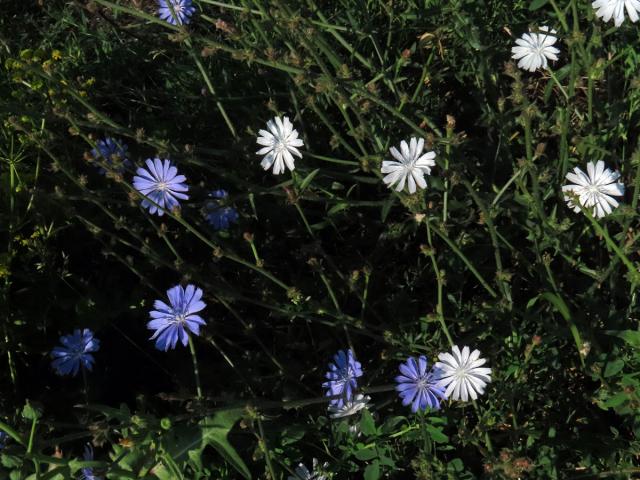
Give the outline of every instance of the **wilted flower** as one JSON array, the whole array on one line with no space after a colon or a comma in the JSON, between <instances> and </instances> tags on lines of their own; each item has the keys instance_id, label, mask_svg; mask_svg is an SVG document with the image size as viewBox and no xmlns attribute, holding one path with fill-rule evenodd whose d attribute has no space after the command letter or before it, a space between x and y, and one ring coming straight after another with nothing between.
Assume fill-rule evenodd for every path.
<instances>
[{"instance_id":1,"label":"wilted flower","mask_svg":"<svg viewBox=\"0 0 640 480\"><path fill-rule=\"evenodd\" d=\"M327 480L327 477L322 470L328 468L328 463L324 463L321 468L319 468L318 461L315 457L313 460L313 468L311 473L306 466L301 463L296 467L295 472L295 476L289 476L287 480Z\"/></svg>"},{"instance_id":2,"label":"wilted flower","mask_svg":"<svg viewBox=\"0 0 640 480\"><path fill-rule=\"evenodd\" d=\"M106 163L114 170L119 173L121 173L132 164L127 158L127 145L110 137L108 137L95 143L97 147L91 150L91 154L94 159L98 159ZM107 170L101 166L99 168L99 173L106 174Z\"/></svg>"},{"instance_id":3,"label":"wilted flower","mask_svg":"<svg viewBox=\"0 0 640 480\"><path fill-rule=\"evenodd\" d=\"M69 375L76 376L81 366L86 370L91 371L94 363L94 358L91 353L98 351L100 346L99 340L95 338L93 332L89 329L77 329L70 335L65 335L60 337L61 346L55 347L50 354L53 358L52 365L58 375Z\"/></svg>"},{"instance_id":4,"label":"wilted flower","mask_svg":"<svg viewBox=\"0 0 640 480\"><path fill-rule=\"evenodd\" d=\"M569 194L573 194L578 199L578 203L586 209L589 209L596 218L601 218L612 212L619 204L612 196L620 196L624 195L625 188L623 184L617 181L621 175L617 172L614 172L606 168L603 160L596 163L590 161L587 165L588 176L580 168L575 167L573 172L567 173L566 178L574 184L569 184L562 187L564 198L570 208L577 212L581 211L580 206L575 204L574 201Z\"/></svg>"},{"instance_id":5,"label":"wilted flower","mask_svg":"<svg viewBox=\"0 0 640 480\"><path fill-rule=\"evenodd\" d=\"M93 468L89 467L85 467L81 469L80 480L99 480L101 477L94 475ZM93 461L94 457L92 445L88 443L85 446L83 458L86 461Z\"/></svg>"},{"instance_id":6,"label":"wilted flower","mask_svg":"<svg viewBox=\"0 0 640 480\"><path fill-rule=\"evenodd\" d=\"M148 198L142 200L142 208L148 208L150 213L161 216L165 213L165 209L171 210L179 206L178 199L185 200L189 198L187 194L181 193L188 191L188 187L185 182L187 178L183 175L178 175L177 168L167 159L162 160L158 158L146 160L147 169L143 168L138 168L133 179L133 187Z\"/></svg>"},{"instance_id":7,"label":"wilted flower","mask_svg":"<svg viewBox=\"0 0 640 480\"><path fill-rule=\"evenodd\" d=\"M402 375L396 377L395 380L397 384L396 388L404 406L411 404L411 409L415 413L419 410L425 411L428 407L434 409L439 409L441 400L445 398L444 393L444 388L438 386L436 383L437 378L433 370L428 369L428 363L425 356L419 356L417 363L415 357L409 357L406 362L400 364L399 369Z\"/></svg>"},{"instance_id":8,"label":"wilted flower","mask_svg":"<svg viewBox=\"0 0 640 480\"><path fill-rule=\"evenodd\" d=\"M476 349L471 353L468 346L464 346L461 352L458 346L453 346L451 353L440 353L438 357L440 361L433 366L436 373L437 386L442 387L446 387L445 396L454 400L461 400L466 401L470 398L474 400L484 393L484 389L487 383L491 382L491 368L480 368L486 363L486 359L480 358L480 351Z\"/></svg>"},{"instance_id":9,"label":"wilted flower","mask_svg":"<svg viewBox=\"0 0 640 480\"><path fill-rule=\"evenodd\" d=\"M334 357L334 362L329 364L329 370L324 377L329 381L323 383L322 387L327 388L326 397L339 396L339 398L335 398L330 401L330 404L339 407L343 407L345 403L353 398L353 394L357 387L357 378L363 374L360 362L356 361L352 351L350 349L345 351L341 349Z\"/></svg>"},{"instance_id":10,"label":"wilted flower","mask_svg":"<svg viewBox=\"0 0 640 480\"><path fill-rule=\"evenodd\" d=\"M342 418L354 415L363 409L367 408L370 397L362 394L357 394L351 399L345 401L343 405L339 407L333 404L329 405L328 410L332 419Z\"/></svg>"},{"instance_id":11,"label":"wilted flower","mask_svg":"<svg viewBox=\"0 0 640 480\"><path fill-rule=\"evenodd\" d=\"M158 0L158 13L160 18L173 25L181 25L190 23L191 17L195 11L192 0Z\"/></svg>"},{"instance_id":12,"label":"wilted flower","mask_svg":"<svg viewBox=\"0 0 640 480\"><path fill-rule=\"evenodd\" d=\"M381 171L384 174L388 174L383 178L383 182L391 188L396 184L396 191L403 191L406 182L410 194L415 193L417 184L421 189L425 189L427 185L424 175L430 175L432 167L436 165L434 159L436 155L433 151L422 154L424 147L424 139L412 137L409 144L403 140L400 145L400 152L394 147L390 147L390 153L398 161L390 160L383 161Z\"/></svg>"},{"instance_id":13,"label":"wilted flower","mask_svg":"<svg viewBox=\"0 0 640 480\"><path fill-rule=\"evenodd\" d=\"M558 61L557 54L561 51L553 45L557 42L556 31L545 26L541 26L539 31L544 33L537 33L533 32L525 33L516 42L517 46L512 48L512 58L518 60L518 67L532 72L539 68L548 68L548 60Z\"/></svg>"},{"instance_id":14,"label":"wilted flower","mask_svg":"<svg viewBox=\"0 0 640 480\"><path fill-rule=\"evenodd\" d=\"M281 117L276 117L267 122L267 130L260 130L257 140L258 144L264 146L256 153L259 155L265 155L261 163L262 167L267 170L273 166L273 173L277 175L285 172L285 165L292 172L295 168L293 155L302 158L302 154L297 147L301 147L305 145L302 139L298 138L298 132L294 129L292 124L286 115L283 120Z\"/></svg>"},{"instance_id":15,"label":"wilted flower","mask_svg":"<svg viewBox=\"0 0 640 480\"><path fill-rule=\"evenodd\" d=\"M179 339L184 347L189 342L187 329L195 335L199 335L201 325L205 325L205 321L197 314L207 306L201 299L203 294L202 290L192 285L188 285L186 289L178 284L167 291L170 306L158 299L154 303L155 310L150 312L151 321L147 325L148 329L156 331L150 339L156 341L156 348L165 351L176 346Z\"/></svg>"},{"instance_id":16,"label":"wilted flower","mask_svg":"<svg viewBox=\"0 0 640 480\"><path fill-rule=\"evenodd\" d=\"M205 217L208 223L216 230L224 230L229 228L230 224L237 222L239 216L237 210L230 206L223 205L224 200L228 197L228 193L223 189L213 191L208 195L216 200L209 200L205 205Z\"/></svg>"},{"instance_id":17,"label":"wilted flower","mask_svg":"<svg viewBox=\"0 0 640 480\"><path fill-rule=\"evenodd\" d=\"M596 0L592 2L592 6L596 11L596 16L607 22L613 18L615 27L618 27L622 24L625 18L624 12L626 7L627 13L631 21L635 23L639 17L638 13L640 10L640 0Z\"/></svg>"}]
</instances>

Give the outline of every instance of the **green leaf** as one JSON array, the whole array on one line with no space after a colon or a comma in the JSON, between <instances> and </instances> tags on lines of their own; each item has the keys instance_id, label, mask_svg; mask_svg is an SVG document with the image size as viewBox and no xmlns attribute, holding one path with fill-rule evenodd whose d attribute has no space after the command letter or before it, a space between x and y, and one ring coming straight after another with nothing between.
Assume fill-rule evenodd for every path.
<instances>
[{"instance_id":1,"label":"green leaf","mask_svg":"<svg viewBox=\"0 0 640 480\"><path fill-rule=\"evenodd\" d=\"M132 415L130 410L125 403L121 404L119 409L99 404L95 404L79 406L78 408L83 408L87 410L101 413L109 420L116 419L126 424L130 422Z\"/></svg>"},{"instance_id":2,"label":"green leaf","mask_svg":"<svg viewBox=\"0 0 640 480\"><path fill-rule=\"evenodd\" d=\"M341 211L345 210L349 208L349 204L345 203L338 203L328 210L328 216L332 216Z\"/></svg>"},{"instance_id":3,"label":"green leaf","mask_svg":"<svg viewBox=\"0 0 640 480\"><path fill-rule=\"evenodd\" d=\"M23 457L19 455L13 455L4 453L0 455L0 465L1 465L7 468L17 468L21 466L23 461Z\"/></svg>"},{"instance_id":4,"label":"green leaf","mask_svg":"<svg viewBox=\"0 0 640 480\"><path fill-rule=\"evenodd\" d=\"M173 461L179 468L195 454L200 455L206 446L211 446L231 465L245 478L251 479L250 471L242 459L227 439L227 435L237 421L241 418L243 413L243 409L234 409L219 412L211 417L206 417L196 425L176 425L168 432L162 436L161 444L167 454L164 459L165 469L160 469L161 474L157 476L163 480L173 478L170 471Z\"/></svg>"},{"instance_id":5,"label":"green leaf","mask_svg":"<svg viewBox=\"0 0 640 480\"><path fill-rule=\"evenodd\" d=\"M607 363L604 372L604 377L607 378L615 375L621 371L624 367L624 362L622 359L618 359Z\"/></svg>"},{"instance_id":6,"label":"green leaf","mask_svg":"<svg viewBox=\"0 0 640 480\"><path fill-rule=\"evenodd\" d=\"M302 426L298 425L293 425L283 430L281 437L282 438L281 443L283 446L295 443L302 439L306 433L306 429Z\"/></svg>"},{"instance_id":7,"label":"green leaf","mask_svg":"<svg viewBox=\"0 0 640 480\"><path fill-rule=\"evenodd\" d=\"M376 434L377 430L376 429L374 420L372 416L368 410L363 409L362 417L360 423L360 428L363 434L367 436L371 436Z\"/></svg>"},{"instance_id":8,"label":"green leaf","mask_svg":"<svg viewBox=\"0 0 640 480\"><path fill-rule=\"evenodd\" d=\"M427 424L426 429L433 441L437 443L447 443L449 439L448 438L442 431L440 428Z\"/></svg>"},{"instance_id":9,"label":"green leaf","mask_svg":"<svg viewBox=\"0 0 640 480\"><path fill-rule=\"evenodd\" d=\"M371 460L378 457L378 455L377 451L373 448L364 448L355 452L354 455L358 460L365 461Z\"/></svg>"},{"instance_id":10,"label":"green leaf","mask_svg":"<svg viewBox=\"0 0 640 480\"><path fill-rule=\"evenodd\" d=\"M640 347L640 331L632 330L624 330L616 331L610 330L605 332L608 335L615 336L620 338L630 345L634 347Z\"/></svg>"},{"instance_id":11,"label":"green leaf","mask_svg":"<svg viewBox=\"0 0 640 480\"><path fill-rule=\"evenodd\" d=\"M299 192L302 193L309 185L313 179L317 174L320 170L321 169L315 169L308 175L307 175L301 183L299 188Z\"/></svg>"},{"instance_id":12,"label":"green leaf","mask_svg":"<svg viewBox=\"0 0 640 480\"><path fill-rule=\"evenodd\" d=\"M540 297L548 301L563 317L567 323L575 343L579 358L584 367L584 359L581 352L584 344L579 331L575 323L573 322L571 313L565 301L557 294L550 292L545 292L540 295Z\"/></svg>"},{"instance_id":13,"label":"green leaf","mask_svg":"<svg viewBox=\"0 0 640 480\"><path fill-rule=\"evenodd\" d=\"M389 195L388 199L387 199L383 205L381 212L381 221L384 223L395 201L395 197L393 195Z\"/></svg>"},{"instance_id":14,"label":"green leaf","mask_svg":"<svg viewBox=\"0 0 640 480\"><path fill-rule=\"evenodd\" d=\"M546 5L547 4L549 0L533 0L529 8L530 11L534 11L539 9Z\"/></svg>"},{"instance_id":15,"label":"green leaf","mask_svg":"<svg viewBox=\"0 0 640 480\"><path fill-rule=\"evenodd\" d=\"M200 422L202 429L202 438L203 444L208 444L215 448L221 456L235 468L244 478L251 479L251 474L247 466L230 443L228 442L227 435L237 421L243 416L243 409L235 409L216 413L213 417L209 417Z\"/></svg>"},{"instance_id":16,"label":"green leaf","mask_svg":"<svg viewBox=\"0 0 640 480\"><path fill-rule=\"evenodd\" d=\"M564 301L561 297L554 293L549 292L545 292L539 296L545 299L555 307L555 308L563 317L567 321L571 319L571 315L568 307Z\"/></svg>"},{"instance_id":17,"label":"green leaf","mask_svg":"<svg viewBox=\"0 0 640 480\"><path fill-rule=\"evenodd\" d=\"M448 465L447 469L448 471L461 472L464 470L464 465L461 459L459 458L455 458L449 462Z\"/></svg>"},{"instance_id":18,"label":"green leaf","mask_svg":"<svg viewBox=\"0 0 640 480\"><path fill-rule=\"evenodd\" d=\"M364 479L367 480L378 480L380 477L380 467L379 462L375 461L374 462L366 467L364 474Z\"/></svg>"},{"instance_id":19,"label":"green leaf","mask_svg":"<svg viewBox=\"0 0 640 480\"><path fill-rule=\"evenodd\" d=\"M623 404L628 398L628 394L621 392L610 397L604 401L598 402L601 408L605 409L614 408L619 406Z\"/></svg>"}]
</instances>

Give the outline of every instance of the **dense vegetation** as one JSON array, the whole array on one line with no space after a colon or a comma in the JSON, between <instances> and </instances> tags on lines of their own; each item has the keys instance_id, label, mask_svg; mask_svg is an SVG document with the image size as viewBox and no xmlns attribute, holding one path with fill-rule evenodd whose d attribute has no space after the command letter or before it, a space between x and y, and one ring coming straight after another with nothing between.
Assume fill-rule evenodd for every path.
<instances>
[{"instance_id":1,"label":"dense vegetation","mask_svg":"<svg viewBox=\"0 0 640 480\"><path fill-rule=\"evenodd\" d=\"M315 457L329 479L630 478L640 471L640 332L638 328L640 149L640 33L628 18L619 28L598 18L589 0L199 0L189 26L173 26L158 18L153 0L3 1L0 22L0 426L0 479L125 478L193 479L288 478L302 461L310 470ZM477 402L442 401L441 409L414 413L399 400L393 384L400 362L422 354L432 363L453 344L479 349L492 370L492 381ZM189 347L158 351L146 326L155 300L177 285L195 284L204 291L204 327ZM598 159L619 172L627 191L612 214L602 218L568 208L561 192L568 172ZM149 214L133 184L134 170L153 157L170 158L186 178L190 198L163 216ZM344 419L330 419L322 387L328 365L337 351L351 348L364 369L358 384L372 398L368 408ZM383 183L380 169L391 148L412 137L422 138L437 157L425 190L396 192ZM294 171L277 176L261 168L256 137L268 120L287 114L305 142ZM100 341L93 369L74 376L57 376L50 356L62 336L87 327ZM557 30L559 58L548 70L524 71L511 59L511 48L522 34L546 25ZM91 152L107 136L127 144L130 163L122 170L108 169ZM212 190L228 191L221 203L237 210L238 220L218 231L207 222ZM90 442L94 460L82 455Z\"/></svg>"}]
</instances>

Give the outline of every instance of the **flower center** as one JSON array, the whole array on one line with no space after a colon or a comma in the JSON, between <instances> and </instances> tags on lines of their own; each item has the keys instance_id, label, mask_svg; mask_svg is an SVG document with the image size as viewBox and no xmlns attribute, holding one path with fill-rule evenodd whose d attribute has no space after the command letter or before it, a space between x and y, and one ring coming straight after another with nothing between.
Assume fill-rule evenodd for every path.
<instances>
[{"instance_id":1,"label":"flower center","mask_svg":"<svg viewBox=\"0 0 640 480\"><path fill-rule=\"evenodd\" d=\"M275 150L277 154L281 154L283 151L287 149L286 143L281 140L278 140L276 144L274 146L274 150Z\"/></svg>"},{"instance_id":2,"label":"flower center","mask_svg":"<svg viewBox=\"0 0 640 480\"><path fill-rule=\"evenodd\" d=\"M597 194L599 193L599 189L597 185L593 184L591 184L587 187L587 191L591 194Z\"/></svg>"},{"instance_id":3,"label":"flower center","mask_svg":"<svg viewBox=\"0 0 640 480\"><path fill-rule=\"evenodd\" d=\"M70 355L75 359L81 358L84 353L86 345L84 343L80 343L73 346L70 350Z\"/></svg>"},{"instance_id":4,"label":"flower center","mask_svg":"<svg viewBox=\"0 0 640 480\"><path fill-rule=\"evenodd\" d=\"M167 183L165 182L158 182L156 189L163 192L167 190L168 190L169 187Z\"/></svg>"},{"instance_id":5,"label":"flower center","mask_svg":"<svg viewBox=\"0 0 640 480\"><path fill-rule=\"evenodd\" d=\"M455 372L455 376L457 380L459 380L465 377L466 377L467 373L466 369L462 367L458 367Z\"/></svg>"}]
</instances>

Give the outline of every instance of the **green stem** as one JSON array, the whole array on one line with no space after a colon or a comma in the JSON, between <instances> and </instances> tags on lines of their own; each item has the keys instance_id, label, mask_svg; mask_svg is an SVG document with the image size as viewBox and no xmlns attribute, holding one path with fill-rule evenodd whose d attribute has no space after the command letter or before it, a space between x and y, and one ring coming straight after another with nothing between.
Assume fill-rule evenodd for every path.
<instances>
[{"instance_id":1,"label":"green stem","mask_svg":"<svg viewBox=\"0 0 640 480\"><path fill-rule=\"evenodd\" d=\"M640 284L640 274L638 270L625 254L611 238L607 231L596 221L588 210L581 207L582 211L587 217L598 235L604 238L605 242L610 249L614 251L614 252L627 268L630 276L633 291L636 285Z\"/></svg>"},{"instance_id":2,"label":"green stem","mask_svg":"<svg viewBox=\"0 0 640 480\"><path fill-rule=\"evenodd\" d=\"M444 232L439 229L434 225L432 225L433 230L438 236L444 240L447 244L454 252L465 264L484 288L492 297L496 298L499 296L495 291L487 282L482 276L471 262L457 246Z\"/></svg>"},{"instance_id":3,"label":"green stem","mask_svg":"<svg viewBox=\"0 0 640 480\"><path fill-rule=\"evenodd\" d=\"M7 424L1 421L0 422L0 430L5 432L7 434L15 441L19 444L23 446L25 446L25 442L15 429L14 429Z\"/></svg>"},{"instance_id":4,"label":"green stem","mask_svg":"<svg viewBox=\"0 0 640 480\"><path fill-rule=\"evenodd\" d=\"M444 333L450 345L453 346L454 344L453 340L445 321L443 310L443 278L444 272L440 271L437 262L432 240L430 221L427 219L425 223L427 230L427 236L430 249L429 256L430 257L434 273L437 283L437 305L436 309L439 322Z\"/></svg>"},{"instance_id":5,"label":"green stem","mask_svg":"<svg viewBox=\"0 0 640 480\"><path fill-rule=\"evenodd\" d=\"M563 86L561 84L552 70L550 67L547 71L554 82L558 87L563 95L568 102L569 100L569 96L567 92Z\"/></svg>"},{"instance_id":6,"label":"green stem","mask_svg":"<svg viewBox=\"0 0 640 480\"><path fill-rule=\"evenodd\" d=\"M271 456L268 448L261 419L260 416L260 412L257 412L256 419L258 424L259 432L260 436L259 443L264 453L267 466L271 479L279 478L275 474L271 460Z\"/></svg>"},{"instance_id":7,"label":"green stem","mask_svg":"<svg viewBox=\"0 0 640 480\"><path fill-rule=\"evenodd\" d=\"M442 222L445 224L448 218L448 205L449 187L449 183L448 172L451 154L451 144L453 137L453 121L449 121L449 117L446 128L446 136L447 142L445 146L445 155L443 171L444 181L443 210Z\"/></svg>"},{"instance_id":8,"label":"green stem","mask_svg":"<svg viewBox=\"0 0 640 480\"><path fill-rule=\"evenodd\" d=\"M490 211L486 207L471 184L467 180L463 180L463 183L469 192L472 198L482 213L489 233L494 251L494 256L498 275L502 275L504 272L497 235L497 231L492 219ZM500 278L497 280L502 288L503 294L509 304L510 309L512 305L511 290L507 280Z\"/></svg>"},{"instance_id":9,"label":"green stem","mask_svg":"<svg viewBox=\"0 0 640 480\"><path fill-rule=\"evenodd\" d=\"M189 342L189 347L192 359L192 363L195 377L197 398L200 401L203 397L201 386L199 370L195 347L193 340L191 335L188 336Z\"/></svg>"},{"instance_id":10,"label":"green stem","mask_svg":"<svg viewBox=\"0 0 640 480\"><path fill-rule=\"evenodd\" d=\"M238 138L236 130L225 109L219 100L212 82L193 47L191 41L187 38L185 42L193 59L205 82L210 93L214 98L217 107L222 116L234 139Z\"/></svg>"}]
</instances>

